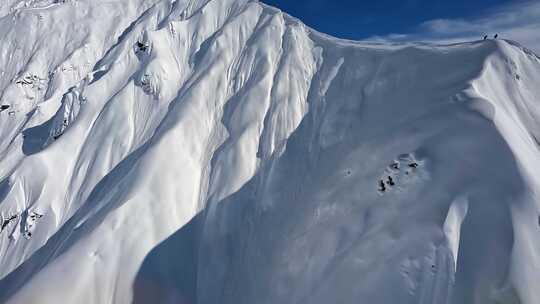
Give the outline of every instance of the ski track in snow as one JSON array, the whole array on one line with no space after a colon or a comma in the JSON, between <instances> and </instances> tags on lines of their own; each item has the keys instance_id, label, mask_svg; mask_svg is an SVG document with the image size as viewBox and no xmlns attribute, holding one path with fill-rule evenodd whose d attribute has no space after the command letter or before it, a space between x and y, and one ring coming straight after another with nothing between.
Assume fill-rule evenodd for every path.
<instances>
[{"instance_id":1,"label":"ski track in snow","mask_svg":"<svg viewBox=\"0 0 540 304\"><path fill-rule=\"evenodd\" d=\"M305 27L300 21L260 2L243 0L35 0L5 0L0 7L0 115L0 303L126 303L273 304L277 303L538 304L540 290L540 180L538 176L540 125L540 61L534 53L512 41L494 40L468 42L453 45L361 43L333 38Z\"/></svg>"}]
</instances>

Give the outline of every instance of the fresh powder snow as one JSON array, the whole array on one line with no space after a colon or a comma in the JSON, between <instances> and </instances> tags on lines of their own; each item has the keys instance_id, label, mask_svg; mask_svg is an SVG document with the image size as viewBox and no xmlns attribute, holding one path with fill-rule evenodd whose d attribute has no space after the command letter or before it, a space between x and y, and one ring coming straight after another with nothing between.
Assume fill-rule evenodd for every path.
<instances>
[{"instance_id":1,"label":"fresh powder snow","mask_svg":"<svg viewBox=\"0 0 540 304\"><path fill-rule=\"evenodd\" d=\"M312 30L296 19L257 1L235 0L1 0L0 13L0 303L28 303L329 304L540 304L540 57L515 42L503 40L476 41L450 45L369 43L340 40Z\"/></svg>"}]
</instances>

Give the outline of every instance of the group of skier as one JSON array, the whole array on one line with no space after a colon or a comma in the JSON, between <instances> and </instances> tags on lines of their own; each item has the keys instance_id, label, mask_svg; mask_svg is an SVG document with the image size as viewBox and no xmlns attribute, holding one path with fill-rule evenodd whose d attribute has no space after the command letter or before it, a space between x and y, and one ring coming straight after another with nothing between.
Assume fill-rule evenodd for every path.
<instances>
[{"instance_id":1,"label":"group of skier","mask_svg":"<svg viewBox=\"0 0 540 304\"><path fill-rule=\"evenodd\" d=\"M488 39L488 35L486 34L483 38L483 40L487 40ZM498 34L495 34L493 38L496 39L498 38Z\"/></svg>"}]
</instances>

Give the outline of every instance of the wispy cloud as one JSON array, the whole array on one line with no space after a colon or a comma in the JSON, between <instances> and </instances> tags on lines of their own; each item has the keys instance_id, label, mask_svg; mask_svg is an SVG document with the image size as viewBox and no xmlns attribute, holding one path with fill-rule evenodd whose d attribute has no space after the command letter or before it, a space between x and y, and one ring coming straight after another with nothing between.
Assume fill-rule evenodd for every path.
<instances>
[{"instance_id":1,"label":"wispy cloud","mask_svg":"<svg viewBox=\"0 0 540 304\"><path fill-rule=\"evenodd\" d=\"M469 40L475 40L480 38L485 34L493 35L497 32L501 37L517 41L529 48L540 54L540 1L521 1L521 2L493 9L487 12L481 17L470 19L438 19L425 22L419 25L416 30L411 33L399 33L382 36L375 36L366 40L387 41L401 42L408 41L420 41L446 43Z\"/></svg>"}]
</instances>

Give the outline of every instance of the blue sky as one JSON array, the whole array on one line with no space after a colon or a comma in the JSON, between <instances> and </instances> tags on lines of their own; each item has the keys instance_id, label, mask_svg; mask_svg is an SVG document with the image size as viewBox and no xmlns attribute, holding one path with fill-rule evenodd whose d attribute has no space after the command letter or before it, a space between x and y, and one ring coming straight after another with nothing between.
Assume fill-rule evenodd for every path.
<instances>
[{"instance_id":1,"label":"blue sky","mask_svg":"<svg viewBox=\"0 0 540 304\"><path fill-rule=\"evenodd\" d=\"M322 32L338 37L357 40L450 42L476 39L484 33L492 34L497 33L504 38L515 40L540 53L540 0L377 0L261 0L267 4L277 7L298 18L308 25Z\"/></svg>"}]
</instances>

